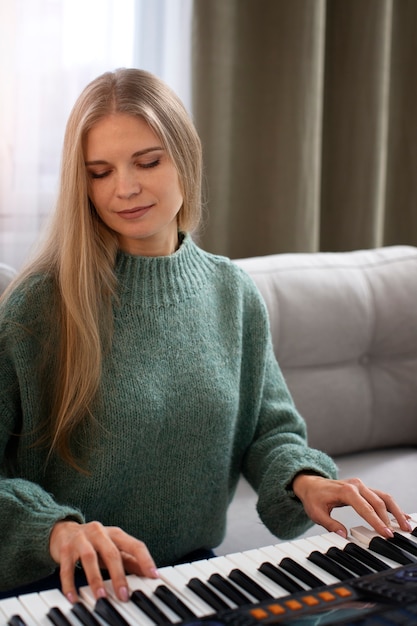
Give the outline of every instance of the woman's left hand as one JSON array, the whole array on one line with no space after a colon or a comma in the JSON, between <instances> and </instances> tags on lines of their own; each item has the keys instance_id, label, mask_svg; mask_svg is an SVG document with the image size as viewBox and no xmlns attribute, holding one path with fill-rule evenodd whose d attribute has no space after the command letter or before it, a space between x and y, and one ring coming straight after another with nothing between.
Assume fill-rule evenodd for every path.
<instances>
[{"instance_id":1,"label":"woman's left hand","mask_svg":"<svg viewBox=\"0 0 417 626\"><path fill-rule=\"evenodd\" d=\"M410 532L412 529L408 521L410 516L404 513L390 495L379 490L368 488L359 478L353 478L342 480L334 480L315 475L299 473L294 479L292 486L294 493L301 501L308 516L316 523L322 526L329 532L336 532L347 538L347 529L339 522L331 517L332 510L337 507L350 506L379 534L387 538L392 537L391 521L389 513L395 518L401 530Z\"/></svg>"}]
</instances>

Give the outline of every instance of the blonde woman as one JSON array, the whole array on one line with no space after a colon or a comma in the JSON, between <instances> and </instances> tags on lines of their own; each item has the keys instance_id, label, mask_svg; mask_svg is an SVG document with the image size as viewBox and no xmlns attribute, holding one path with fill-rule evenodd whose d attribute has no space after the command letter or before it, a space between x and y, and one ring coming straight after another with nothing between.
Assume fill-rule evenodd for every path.
<instances>
[{"instance_id":1,"label":"blonde woman","mask_svg":"<svg viewBox=\"0 0 417 626\"><path fill-rule=\"evenodd\" d=\"M251 280L229 260L205 252L196 245L190 235L199 222L201 207L201 145L194 127L181 102L163 82L146 72L132 69L103 74L86 87L75 104L66 128L59 195L50 229L37 254L4 296L0 308L0 589L13 596L18 586L31 583L30 590L60 583L66 596L75 602L80 581L88 582L97 598L107 595L102 576L109 575L118 598L128 600L126 572L157 578L157 567L205 556L223 540L227 508L242 472L259 493L258 508L262 521L278 536L291 539L315 522L330 530L346 535L346 529L329 515L335 506L352 505L381 535L390 536L388 512L393 514L403 530L410 529L406 517L389 495L369 489L358 480L338 481L333 461L321 452L307 447L304 421L296 411L273 354L265 305Z\"/></svg>"}]
</instances>

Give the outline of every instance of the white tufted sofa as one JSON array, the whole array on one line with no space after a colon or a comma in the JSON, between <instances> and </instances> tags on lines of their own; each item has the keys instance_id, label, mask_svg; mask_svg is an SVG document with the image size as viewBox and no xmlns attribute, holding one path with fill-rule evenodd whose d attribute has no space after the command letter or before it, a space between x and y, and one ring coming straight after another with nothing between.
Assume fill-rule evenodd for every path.
<instances>
[{"instance_id":1,"label":"white tufted sofa","mask_svg":"<svg viewBox=\"0 0 417 626\"><path fill-rule=\"evenodd\" d=\"M417 248L406 246L395 246L369 250L338 253L280 254L235 261L254 278L265 300L269 312L275 352L297 406L307 423L310 444L325 451L336 459L341 477L358 476L370 486L390 492L407 512L417 512L417 331ZM277 541L260 522L255 509L256 497L251 488L242 479L230 510L227 537L217 551L221 554L265 545ZM334 515L349 527L363 523L350 508L337 509ZM310 535L325 531L316 526L305 534Z\"/></svg>"}]
</instances>

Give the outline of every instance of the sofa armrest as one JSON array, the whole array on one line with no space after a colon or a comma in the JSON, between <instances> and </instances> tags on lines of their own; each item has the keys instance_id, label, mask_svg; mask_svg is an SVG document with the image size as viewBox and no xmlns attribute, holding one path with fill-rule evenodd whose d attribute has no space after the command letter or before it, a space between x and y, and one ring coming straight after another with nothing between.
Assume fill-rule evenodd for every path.
<instances>
[{"instance_id":1,"label":"sofa armrest","mask_svg":"<svg viewBox=\"0 0 417 626\"><path fill-rule=\"evenodd\" d=\"M370 250L336 253L303 253L271 255L235 261L253 278L265 300L269 313L275 352L296 404L308 423L309 444L334 455L356 452L365 449L417 444L417 248L409 246L394 246Z\"/></svg>"}]
</instances>

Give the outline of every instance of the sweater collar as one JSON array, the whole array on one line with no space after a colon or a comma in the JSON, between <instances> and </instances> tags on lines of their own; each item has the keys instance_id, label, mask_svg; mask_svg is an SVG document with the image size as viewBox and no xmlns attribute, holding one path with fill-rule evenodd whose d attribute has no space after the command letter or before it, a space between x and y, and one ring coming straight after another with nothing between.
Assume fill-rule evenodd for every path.
<instances>
[{"instance_id":1,"label":"sweater collar","mask_svg":"<svg viewBox=\"0 0 417 626\"><path fill-rule=\"evenodd\" d=\"M185 234L177 251L170 255L159 257L148 257L132 255L119 250L116 261L115 271L120 287L119 294L122 306L127 299L136 306L163 306L175 304L185 301L202 289L207 279L207 270L212 271L213 267L210 256L196 245L189 234Z\"/></svg>"}]
</instances>

